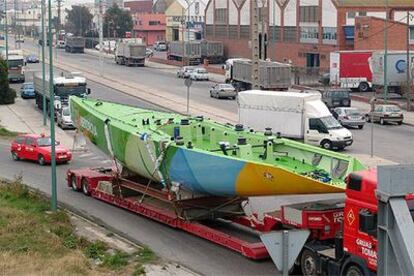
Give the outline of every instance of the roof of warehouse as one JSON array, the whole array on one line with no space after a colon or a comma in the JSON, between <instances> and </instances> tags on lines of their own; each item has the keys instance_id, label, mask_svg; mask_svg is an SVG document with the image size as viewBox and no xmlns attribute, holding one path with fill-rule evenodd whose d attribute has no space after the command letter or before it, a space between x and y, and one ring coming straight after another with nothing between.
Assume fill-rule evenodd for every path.
<instances>
[{"instance_id":1,"label":"roof of warehouse","mask_svg":"<svg viewBox=\"0 0 414 276\"><path fill-rule=\"evenodd\" d=\"M365 7L385 7L385 1L383 0L334 0L335 3L339 6L346 6ZM413 0L388 0L389 6L390 7L413 7Z\"/></svg>"}]
</instances>

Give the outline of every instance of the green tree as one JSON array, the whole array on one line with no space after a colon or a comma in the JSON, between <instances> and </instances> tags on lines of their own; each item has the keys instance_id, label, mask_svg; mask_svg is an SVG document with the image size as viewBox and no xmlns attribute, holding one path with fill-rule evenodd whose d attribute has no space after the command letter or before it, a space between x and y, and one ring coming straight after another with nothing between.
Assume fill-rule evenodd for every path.
<instances>
[{"instance_id":1,"label":"green tree","mask_svg":"<svg viewBox=\"0 0 414 276\"><path fill-rule=\"evenodd\" d=\"M12 104L15 102L16 94L15 90L9 87L8 74L7 62L3 59L0 56L0 103L1 105L6 104Z\"/></svg>"},{"instance_id":2,"label":"green tree","mask_svg":"<svg viewBox=\"0 0 414 276\"><path fill-rule=\"evenodd\" d=\"M72 5L72 9L71 10L67 9L65 10L67 15L66 16L66 20L67 22L65 26L65 30L78 36L84 36L85 33L91 29L91 25L93 17L88 8L84 6L80 6Z\"/></svg>"},{"instance_id":3,"label":"green tree","mask_svg":"<svg viewBox=\"0 0 414 276\"><path fill-rule=\"evenodd\" d=\"M114 37L114 35L119 38L125 37L125 32L132 31L133 26L133 22L131 14L129 11L120 9L115 3L111 8L107 9L104 16L104 23L103 28L104 36Z\"/></svg>"}]
</instances>

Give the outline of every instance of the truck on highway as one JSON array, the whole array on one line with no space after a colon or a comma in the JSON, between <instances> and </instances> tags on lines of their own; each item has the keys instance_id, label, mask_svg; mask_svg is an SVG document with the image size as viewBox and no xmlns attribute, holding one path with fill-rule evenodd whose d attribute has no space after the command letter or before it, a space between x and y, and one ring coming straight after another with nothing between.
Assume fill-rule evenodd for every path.
<instances>
[{"instance_id":1,"label":"truck on highway","mask_svg":"<svg viewBox=\"0 0 414 276\"><path fill-rule=\"evenodd\" d=\"M282 205L279 210L265 212L261 219L257 213L247 215L244 211L218 216L216 207L221 205L234 206L241 202L214 197L178 199L174 193L158 189L155 185L150 185L148 181L119 174L116 168L82 168L78 169L69 169L66 174L67 186L75 191L143 216L176 229L179 229L237 252L250 259L257 260L269 258L269 253L280 270L289 271L295 275L301 274L306 276L321 275L342 275L353 276L374 275L377 270L380 241L377 236L377 226L383 222L376 220L379 211L377 195L377 172L374 168L352 173L347 178L347 187L344 195L339 195L323 200L310 200L299 203ZM406 197L406 210L401 206L399 211L405 211L399 216L405 215L404 229L413 229L413 223L410 212L414 211L413 197ZM403 242L410 239L395 235L396 239L390 242ZM395 232L399 221L393 220L393 227L388 231ZM341 164L332 164L334 170L340 171ZM284 252L296 248L295 253ZM323 161L315 156L315 162ZM381 255L391 255L390 251ZM283 268L279 266L283 259ZM286 245L286 241L293 246ZM382 226L385 232L387 227ZM399 184L395 181L394 186Z\"/></svg>"},{"instance_id":2,"label":"truck on highway","mask_svg":"<svg viewBox=\"0 0 414 276\"><path fill-rule=\"evenodd\" d=\"M85 43L85 38L78 36L66 36L65 39L65 50L66 52L75 53L84 53Z\"/></svg>"},{"instance_id":3,"label":"truck on highway","mask_svg":"<svg viewBox=\"0 0 414 276\"><path fill-rule=\"evenodd\" d=\"M402 92L402 87L407 86L407 54L406 51L389 51L387 55L387 75L388 91L401 94ZM375 51L369 61L370 67L372 74L372 81L373 85L376 90L383 89L384 83L384 72L385 68L384 64L385 56L385 51ZM414 63L414 53L411 52L409 56L410 64L413 65ZM409 69L411 72L411 68L408 68Z\"/></svg>"},{"instance_id":4,"label":"truck on highway","mask_svg":"<svg viewBox=\"0 0 414 276\"><path fill-rule=\"evenodd\" d=\"M367 51L355 50L353 51L341 51L331 52L330 57L330 84L336 86L343 88L357 89L362 92L368 92L372 87L372 73L369 64L369 59L371 58L373 51Z\"/></svg>"},{"instance_id":5,"label":"truck on highway","mask_svg":"<svg viewBox=\"0 0 414 276\"><path fill-rule=\"evenodd\" d=\"M286 90L292 85L292 69L290 64L288 64L270 61L259 61L259 85L262 90ZM252 89L252 65L251 60L242 58L227 59L224 66L225 72L225 82L230 83L239 91Z\"/></svg>"},{"instance_id":6,"label":"truck on highway","mask_svg":"<svg viewBox=\"0 0 414 276\"><path fill-rule=\"evenodd\" d=\"M131 41L125 41L121 40L117 42L115 50L115 60L116 64L131 66L145 66L146 49L146 45L142 43L138 43Z\"/></svg>"},{"instance_id":7,"label":"truck on highway","mask_svg":"<svg viewBox=\"0 0 414 276\"><path fill-rule=\"evenodd\" d=\"M25 82L25 78L24 69L26 64L25 61L22 50L9 50L8 53L7 66L8 64L8 80L11 82ZM6 60L6 52L4 49L1 54L2 58Z\"/></svg>"},{"instance_id":8,"label":"truck on highway","mask_svg":"<svg viewBox=\"0 0 414 276\"><path fill-rule=\"evenodd\" d=\"M223 43L219 41L198 40L196 41L190 41L182 42L178 41L170 42L167 53L167 59L173 60L184 61L185 64L192 65L197 65L201 63L206 59L211 63L221 63L224 58L224 48Z\"/></svg>"},{"instance_id":9,"label":"truck on highway","mask_svg":"<svg viewBox=\"0 0 414 276\"><path fill-rule=\"evenodd\" d=\"M283 137L303 140L307 144L320 146L326 149L343 149L349 146L353 143L352 133L341 125L332 115L321 99L321 95L319 91L309 92L285 92L269 91L251 90L238 93L238 109L240 123L256 130L264 131L269 127L274 133L278 133Z\"/></svg>"},{"instance_id":10,"label":"truck on highway","mask_svg":"<svg viewBox=\"0 0 414 276\"><path fill-rule=\"evenodd\" d=\"M56 106L62 107L63 105L67 105L68 103L69 96L75 96L84 97L92 92L87 87L86 78L77 75L73 73L72 75L64 76L56 76L53 81L53 85L56 103L55 107ZM45 91L42 90L43 80L41 72L35 72L33 76L35 91L35 103L39 109L43 109L43 95L46 98L47 110L49 110L50 95L49 84L49 77L46 73L45 80Z\"/></svg>"}]
</instances>

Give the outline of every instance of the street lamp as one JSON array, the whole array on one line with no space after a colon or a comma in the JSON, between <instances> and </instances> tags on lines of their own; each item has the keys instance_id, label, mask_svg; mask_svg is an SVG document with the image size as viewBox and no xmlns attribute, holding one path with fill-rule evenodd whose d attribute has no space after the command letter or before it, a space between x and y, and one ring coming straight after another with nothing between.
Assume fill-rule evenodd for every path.
<instances>
[{"instance_id":1,"label":"street lamp","mask_svg":"<svg viewBox=\"0 0 414 276\"><path fill-rule=\"evenodd\" d=\"M43 125L46 126L47 124L47 107L45 91L46 91L45 76L46 72L45 65L45 44L47 40L46 38L45 31L45 21L44 17L45 11L45 0L41 0L41 26L42 30L41 32L42 46L42 52L41 50L42 56L42 88L43 94L42 99L43 119Z\"/></svg>"},{"instance_id":2,"label":"street lamp","mask_svg":"<svg viewBox=\"0 0 414 276\"><path fill-rule=\"evenodd\" d=\"M4 0L5 19L5 36L6 52L6 64L8 64L8 23L7 16L8 18L7 11L7 0Z\"/></svg>"},{"instance_id":3,"label":"street lamp","mask_svg":"<svg viewBox=\"0 0 414 276\"><path fill-rule=\"evenodd\" d=\"M55 117L54 110L54 90L53 83L54 85L53 78L54 80L53 71L53 60L52 37L52 19L51 0L48 0L48 29L49 51L49 77L50 107L50 114L51 118L50 123L51 148L51 194L52 192L51 199L51 210L56 212L57 208L57 189L56 184L57 180L56 173L56 145L55 132L54 115Z\"/></svg>"},{"instance_id":4,"label":"street lamp","mask_svg":"<svg viewBox=\"0 0 414 276\"><path fill-rule=\"evenodd\" d=\"M387 104L388 96L388 71L387 73L388 65L388 27L389 15L389 11L388 7L389 1L387 0L385 0L386 14L385 24L384 35L384 50L385 48L384 55L384 100L385 104Z\"/></svg>"}]
</instances>

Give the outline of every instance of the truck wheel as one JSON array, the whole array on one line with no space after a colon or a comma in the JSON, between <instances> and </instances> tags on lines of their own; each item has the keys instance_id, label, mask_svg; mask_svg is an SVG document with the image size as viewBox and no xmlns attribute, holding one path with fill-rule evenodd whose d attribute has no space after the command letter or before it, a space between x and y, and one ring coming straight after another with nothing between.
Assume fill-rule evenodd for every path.
<instances>
[{"instance_id":1,"label":"truck wheel","mask_svg":"<svg viewBox=\"0 0 414 276\"><path fill-rule=\"evenodd\" d=\"M304 250L301 257L301 269L304 276L312 276L317 275L317 261L315 253L308 249L304 249Z\"/></svg>"},{"instance_id":2,"label":"truck wheel","mask_svg":"<svg viewBox=\"0 0 414 276\"><path fill-rule=\"evenodd\" d=\"M364 82L361 82L358 87L358 90L361 92L368 92L369 88L369 87L368 83Z\"/></svg>"},{"instance_id":3,"label":"truck wheel","mask_svg":"<svg viewBox=\"0 0 414 276\"><path fill-rule=\"evenodd\" d=\"M72 175L71 178L71 186L74 191L79 191L79 187L78 189L76 178L75 175Z\"/></svg>"},{"instance_id":4,"label":"truck wheel","mask_svg":"<svg viewBox=\"0 0 414 276\"><path fill-rule=\"evenodd\" d=\"M327 140L323 140L321 143L321 147L328 150L332 148L332 144L331 141Z\"/></svg>"},{"instance_id":5,"label":"truck wheel","mask_svg":"<svg viewBox=\"0 0 414 276\"><path fill-rule=\"evenodd\" d=\"M44 166L46 163L43 155L39 155L38 157L38 161L39 165Z\"/></svg>"},{"instance_id":6,"label":"truck wheel","mask_svg":"<svg viewBox=\"0 0 414 276\"><path fill-rule=\"evenodd\" d=\"M358 125L358 129L363 129L364 125Z\"/></svg>"},{"instance_id":7,"label":"truck wheel","mask_svg":"<svg viewBox=\"0 0 414 276\"><path fill-rule=\"evenodd\" d=\"M88 186L89 186L88 182L84 177L81 181L82 191L85 195L89 196L90 194Z\"/></svg>"},{"instance_id":8,"label":"truck wheel","mask_svg":"<svg viewBox=\"0 0 414 276\"><path fill-rule=\"evenodd\" d=\"M348 276L363 276L364 274L358 266L354 265L350 265L346 270L345 274L343 275Z\"/></svg>"},{"instance_id":9,"label":"truck wheel","mask_svg":"<svg viewBox=\"0 0 414 276\"><path fill-rule=\"evenodd\" d=\"M384 118L380 118L380 124L383 125L385 124Z\"/></svg>"}]
</instances>

